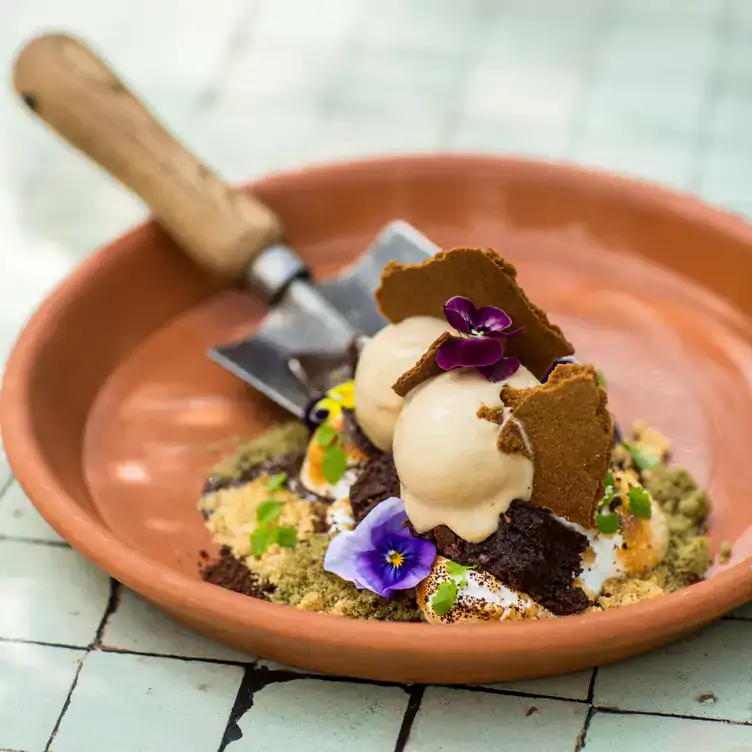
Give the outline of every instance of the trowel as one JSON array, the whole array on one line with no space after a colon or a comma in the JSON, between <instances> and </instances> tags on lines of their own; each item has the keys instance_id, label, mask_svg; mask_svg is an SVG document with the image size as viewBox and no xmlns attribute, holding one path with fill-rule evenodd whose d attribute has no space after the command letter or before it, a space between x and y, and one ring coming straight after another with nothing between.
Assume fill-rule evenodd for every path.
<instances>
[{"instance_id":1,"label":"trowel","mask_svg":"<svg viewBox=\"0 0 752 752\"><path fill-rule=\"evenodd\" d=\"M406 264L420 263L439 249L405 221L391 221L352 266L336 277L315 283L303 259L286 243L280 218L248 192L228 185L179 143L97 55L78 40L66 35L53 34L37 37L21 50L15 63L14 84L25 105L67 141L105 169L146 203L153 215L187 254L207 272L229 279L243 279L249 288L269 301L269 313L251 339L212 348L207 355L300 419L305 418L312 403L327 388L319 373L343 362L358 339L372 336L385 325L372 296L383 268L391 258Z\"/></svg>"}]
</instances>

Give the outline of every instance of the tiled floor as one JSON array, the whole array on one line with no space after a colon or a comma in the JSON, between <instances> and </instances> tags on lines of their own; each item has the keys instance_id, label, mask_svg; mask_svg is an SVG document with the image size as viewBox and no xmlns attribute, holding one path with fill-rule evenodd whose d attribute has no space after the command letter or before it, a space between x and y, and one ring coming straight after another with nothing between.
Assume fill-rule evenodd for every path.
<instances>
[{"instance_id":1,"label":"tiled floor","mask_svg":"<svg viewBox=\"0 0 752 752\"><path fill-rule=\"evenodd\" d=\"M86 0L29 0L4 6L0 26L0 67L9 68L14 48L35 31L52 28L74 30L102 48L125 77L154 102L168 124L227 177L235 181L302 162L389 151L483 150L565 159L648 177L752 217L752 0L232 0L136 0L116 4ZM681 644L619 665L559 678L464 689L385 686L313 676L237 653L186 630L128 591L115 586L51 532L14 482L0 451L0 750L75 752L205 752L253 750L450 750L544 750L548 752L752 751L752 605ZM30 309L82 256L144 215L139 203L31 121L4 87L0 102L0 364Z\"/></svg>"}]
</instances>

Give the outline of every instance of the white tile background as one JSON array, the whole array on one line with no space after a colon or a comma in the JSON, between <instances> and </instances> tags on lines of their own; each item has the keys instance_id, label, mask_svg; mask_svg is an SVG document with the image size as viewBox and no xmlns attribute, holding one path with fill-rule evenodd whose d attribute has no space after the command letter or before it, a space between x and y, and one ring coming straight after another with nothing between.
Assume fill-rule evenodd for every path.
<instances>
[{"instance_id":1,"label":"white tile background","mask_svg":"<svg viewBox=\"0 0 752 752\"><path fill-rule=\"evenodd\" d=\"M574 161L647 177L752 216L752 0L221 0L136 0L117 4L91 0L31 0L4 4L0 16L0 65L9 71L14 51L29 35L49 29L74 31L102 50L125 79L154 104L170 127L231 181L302 163L389 151L465 150L503 152ZM752 750L752 689L748 683L752 630L750 606L686 643L616 666L566 677L464 690L404 688L306 678L217 645L181 627L129 592L122 592L58 539L13 482L0 451L0 751L145 752L286 749L350 750L355 739L366 750L527 749L603 751ZM0 365L28 313L44 293L93 248L145 216L139 202L43 130L18 106L5 74L0 90Z\"/></svg>"}]
</instances>

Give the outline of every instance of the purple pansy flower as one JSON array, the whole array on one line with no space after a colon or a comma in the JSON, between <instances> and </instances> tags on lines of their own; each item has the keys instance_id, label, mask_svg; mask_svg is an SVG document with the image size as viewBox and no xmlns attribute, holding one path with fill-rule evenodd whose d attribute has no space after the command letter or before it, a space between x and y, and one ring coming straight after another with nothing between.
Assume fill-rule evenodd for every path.
<instances>
[{"instance_id":1,"label":"purple pansy flower","mask_svg":"<svg viewBox=\"0 0 752 752\"><path fill-rule=\"evenodd\" d=\"M442 370L450 370L460 367L475 367L488 381L497 382L509 378L520 368L521 364L518 358L504 356L503 339L521 333L522 327L512 331L507 331L513 322L503 309L485 305L479 309L467 297L455 296L444 305L444 314L447 321L463 338L458 341L447 342L440 347L437 354L437 363Z\"/></svg>"},{"instance_id":2,"label":"purple pansy flower","mask_svg":"<svg viewBox=\"0 0 752 752\"><path fill-rule=\"evenodd\" d=\"M405 526L407 519L403 501L395 496L378 504L359 524L355 530L339 533L329 544L324 561L324 569L354 584L360 589L367 589L385 598L391 598L395 591L413 588L430 573L436 554L436 547L433 542L414 537Z\"/></svg>"}]
</instances>

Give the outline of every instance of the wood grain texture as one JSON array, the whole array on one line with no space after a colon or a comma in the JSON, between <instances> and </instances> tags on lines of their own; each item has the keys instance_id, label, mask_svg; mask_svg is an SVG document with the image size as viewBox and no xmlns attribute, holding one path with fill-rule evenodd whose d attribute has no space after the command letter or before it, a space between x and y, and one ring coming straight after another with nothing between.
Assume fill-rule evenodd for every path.
<instances>
[{"instance_id":1,"label":"wood grain texture","mask_svg":"<svg viewBox=\"0 0 752 752\"><path fill-rule=\"evenodd\" d=\"M150 111L94 52L72 37L53 34L35 38L20 53L15 63L14 86L28 107L67 141L95 161L140 197L149 207L154 215L197 263L210 272L225 277L239 276L253 257L270 243L280 239L283 229L272 211L243 191L229 186L173 137Z\"/></svg>"}]
</instances>

